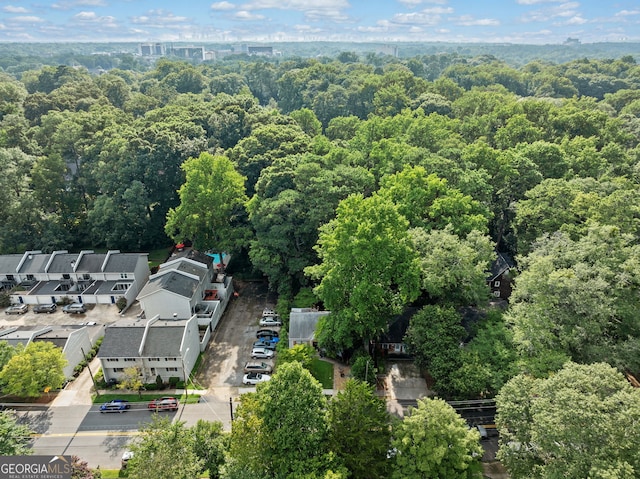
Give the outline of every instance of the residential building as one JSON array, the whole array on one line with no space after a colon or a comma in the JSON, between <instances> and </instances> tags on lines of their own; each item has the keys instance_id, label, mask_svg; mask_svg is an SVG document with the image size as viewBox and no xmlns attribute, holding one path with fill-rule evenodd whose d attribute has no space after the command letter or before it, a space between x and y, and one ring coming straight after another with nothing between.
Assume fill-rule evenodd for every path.
<instances>
[{"instance_id":1,"label":"residential building","mask_svg":"<svg viewBox=\"0 0 640 479\"><path fill-rule=\"evenodd\" d=\"M315 337L315 333L318 322L321 317L328 315L331 311L319 311L313 308L292 308L289 317L289 334L288 332L289 348L299 344L306 344L316 348L317 344Z\"/></svg>"},{"instance_id":2,"label":"residential building","mask_svg":"<svg viewBox=\"0 0 640 479\"><path fill-rule=\"evenodd\" d=\"M511 270L515 268L515 264L509 255L505 253L497 253L497 257L491 264L489 273L487 277L487 282L490 288L492 298L495 299L508 300L512 290L512 277Z\"/></svg>"},{"instance_id":3,"label":"residential building","mask_svg":"<svg viewBox=\"0 0 640 479\"><path fill-rule=\"evenodd\" d=\"M91 304L114 304L123 296L129 304L134 301L138 293L150 275L147 253L122 253L117 250L100 253L88 250L77 253L69 253L65 251L55 251L51 253L43 253L39 251L28 251L22 254L0 255L0 284L5 289L11 289L12 302L30 304L55 303L65 298L75 302Z\"/></svg>"},{"instance_id":4,"label":"residential building","mask_svg":"<svg viewBox=\"0 0 640 479\"><path fill-rule=\"evenodd\" d=\"M153 383L159 375L165 383L172 377L177 377L183 380L189 376L201 351L200 337L197 317L194 315L188 319L163 320L157 317L147 320L140 318L123 320L106 327L104 338L97 356L100 360L105 382L114 379L119 380L123 379L125 368L138 367L144 383Z\"/></svg>"}]
</instances>

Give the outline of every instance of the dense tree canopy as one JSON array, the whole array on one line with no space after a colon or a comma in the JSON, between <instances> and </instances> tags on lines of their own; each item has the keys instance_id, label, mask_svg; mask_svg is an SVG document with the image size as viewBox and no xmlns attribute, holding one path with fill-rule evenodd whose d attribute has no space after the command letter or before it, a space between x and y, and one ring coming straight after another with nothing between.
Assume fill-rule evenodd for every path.
<instances>
[{"instance_id":1,"label":"dense tree canopy","mask_svg":"<svg viewBox=\"0 0 640 479\"><path fill-rule=\"evenodd\" d=\"M609 477L628 478L637 477L640 466L637 450L640 439L640 430L630 426L640 420L640 391L632 387L621 374L608 365L600 363L585 365L567 363L560 371L546 379L536 379L527 375L517 376L504 386L496 400L498 411L496 422L500 432L500 450L498 456L514 479L524 478L583 477L604 478Z\"/></svg>"}]
</instances>

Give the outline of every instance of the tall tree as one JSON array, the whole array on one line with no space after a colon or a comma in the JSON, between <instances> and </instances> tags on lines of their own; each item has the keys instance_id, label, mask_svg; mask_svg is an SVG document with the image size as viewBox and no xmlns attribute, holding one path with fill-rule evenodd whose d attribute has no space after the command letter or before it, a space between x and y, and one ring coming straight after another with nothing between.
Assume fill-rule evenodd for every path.
<instances>
[{"instance_id":1,"label":"tall tree","mask_svg":"<svg viewBox=\"0 0 640 479\"><path fill-rule=\"evenodd\" d=\"M246 198L244 184L245 179L236 171L228 158L203 153L197 158L191 158L181 165L186 174L186 180L178 192L181 202L179 206L169 210L165 227L166 234L177 242L188 239L192 240L195 247L201 251L214 250L218 252L239 250L247 241L247 229L244 223Z\"/></svg>"},{"instance_id":2,"label":"tall tree","mask_svg":"<svg viewBox=\"0 0 640 479\"><path fill-rule=\"evenodd\" d=\"M418 399L418 407L412 410L394 431L393 447L395 452L392 479L478 479L482 477L479 459L483 453L479 442L479 433L474 429L470 429L463 418L459 416L451 406L441 399L427 399Z\"/></svg>"},{"instance_id":3,"label":"tall tree","mask_svg":"<svg viewBox=\"0 0 640 479\"><path fill-rule=\"evenodd\" d=\"M640 391L632 387L624 376L608 365L601 363L586 365L567 363L561 370L546 379L537 379L524 375L517 376L507 383L496 398L497 411L496 424L500 432L500 446L498 457L507 468L512 478L542 479L554 477L577 478L613 478L630 479L637 476L640 469L640 458L637 453L640 442L640 430L632 425L640 422Z\"/></svg>"},{"instance_id":4,"label":"tall tree","mask_svg":"<svg viewBox=\"0 0 640 479\"><path fill-rule=\"evenodd\" d=\"M419 281L419 265L407 231L408 223L389 200L377 195L367 198L353 194L338 205L336 218L322 227L316 248L322 263L305 269L307 273L321 282L316 289L316 293L333 313L326 318L321 327L320 342L335 352L352 347L354 342L375 338L386 332L390 318L400 313L404 305L418 297Z\"/></svg>"},{"instance_id":5,"label":"tall tree","mask_svg":"<svg viewBox=\"0 0 640 479\"><path fill-rule=\"evenodd\" d=\"M3 391L8 394L24 397L39 397L45 392L61 387L65 379L63 369L68 364L61 349L48 341L30 342L25 348L19 348L0 372L0 380L3 385Z\"/></svg>"},{"instance_id":6,"label":"tall tree","mask_svg":"<svg viewBox=\"0 0 640 479\"><path fill-rule=\"evenodd\" d=\"M18 423L18 418L14 410L4 410L0 412L0 454L5 456L18 455L27 455L32 453L32 449L30 446L32 432L28 426Z\"/></svg>"},{"instance_id":7,"label":"tall tree","mask_svg":"<svg viewBox=\"0 0 640 479\"><path fill-rule=\"evenodd\" d=\"M145 479L149 477L151 471L158 471L165 479L194 479L203 469L203 462L194 451L194 437L182 421L172 422L168 419L155 415L151 423L142 428L140 438L130 447L133 454L127 465L127 476L132 479Z\"/></svg>"},{"instance_id":8,"label":"tall tree","mask_svg":"<svg viewBox=\"0 0 640 479\"><path fill-rule=\"evenodd\" d=\"M243 395L242 403L236 412L235 419L232 425L231 440L226 470L229 477L238 478L250 477L279 479L303 477L308 478L320 478L336 466L329 453L326 441L327 430L326 411L326 402L321 386L298 361L280 365L270 381L258 385L256 394Z\"/></svg>"},{"instance_id":9,"label":"tall tree","mask_svg":"<svg viewBox=\"0 0 640 479\"><path fill-rule=\"evenodd\" d=\"M356 479L375 479L388 477L389 469L389 462L387 458L391 439L391 419L387 411L385 401L375 395L372 387L367 384L350 378L343 389L329 402L328 417L329 432L328 437L328 448L335 453L349 472L349 477Z\"/></svg>"}]
</instances>

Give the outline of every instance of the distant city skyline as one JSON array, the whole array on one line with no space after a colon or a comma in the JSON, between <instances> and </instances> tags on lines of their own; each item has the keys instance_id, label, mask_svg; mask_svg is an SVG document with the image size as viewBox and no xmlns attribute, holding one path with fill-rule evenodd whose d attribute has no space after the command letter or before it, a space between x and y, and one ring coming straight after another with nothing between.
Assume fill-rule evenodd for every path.
<instances>
[{"instance_id":1,"label":"distant city skyline","mask_svg":"<svg viewBox=\"0 0 640 479\"><path fill-rule=\"evenodd\" d=\"M612 3L593 0L574 1L554 0L368 0L234 0L213 1L187 0L180 2L161 0L60 0L53 2L42 1L0 0L0 42L259 42L302 41L388 42L465 42L535 44L558 44L571 37L586 43L632 41L640 41L640 3L636 0L619 0Z\"/></svg>"}]
</instances>

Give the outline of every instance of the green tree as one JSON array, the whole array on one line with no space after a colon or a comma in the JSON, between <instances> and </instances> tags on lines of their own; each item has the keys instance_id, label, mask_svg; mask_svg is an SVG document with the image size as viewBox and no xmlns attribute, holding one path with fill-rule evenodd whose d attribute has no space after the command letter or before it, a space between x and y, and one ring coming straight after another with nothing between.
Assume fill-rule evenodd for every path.
<instances>
[{"instance_id":1,"label":"green tree","mask_svg":"<svg viewBox=\"0 0 640 479\"><path fill-rule=\"evenodd\" d=\"M192 240L195 247L201 251L214 250L218 252L239 250L247 241L247 230L244 224L246 198L244 184L245 179L237 172L228 158L202 153L199 157L187 160L182 167L186 174L186 180L178 192L181 202L179 206L168 211L165 232L178 243L186 239Z\"/></svg>"},{"instance_id":2,"label":"green tree","mask_svg":"<svg viewBox=\"0 0 640 479\"><path fill-rule=\"evenodd\" d=\"M151 471L158 471L165 479L192 479L196 477L203 471L204 461L197 456L194 450L194 436L182 421L172 422L166 418L162 418L158 415L154 415L151 423L142 428L140 438L130 446L134 456L127 463L127 476L131 479L147 479Z\"/></svg>"},{"instance_id":3,"label":"green tree","mask_svg":"<svg viewBox=\"0 0 640 479\"><path fill-rule=\"evenodd\" d=\"M594 224L585 236L574 241L562 232L539 240L534 250L527 256L520 258L519 265L521 272L517 278L506 320L513 326L514 340L527 371L535 375L545 375L547 371L557 369L568 359L586 363L602 361L637 372L640 368L638 360L624 353L640 338L640 329L635 312L637 308L637 291L640 280L636 266L640 261L640 248L634 244L634 236L620 233L619 227Z\"/></svg>"},{"instance_id":4,"label":"green tree","mask_svg":"<svg viewBox=\"0 0 640 479\"><path fill-rule=\"evenodd\" d=\"M360 195L353 195L339 203L336 218L322 227L316 249L322 262L318 265L307 268L306 272L321 282L314 291L332 313L323 320L319 339L322 346L336 352L353 346L354 342L376 338L387 330L389 318L400 313L404 305L418 297L419 279L419 265L407 231L408 222L390 201L377 195L365 199Z\"/></svg>"},{"instance_id":5,"label":"green tree","mask_svg":"<svg viewBox=\"0 0 640 479\"><path fill-rule=\"evenodd\" d=\"M387 411L385 401L376 396L372 387L358 380L349 379L343 389L329 402L328 415L328 446L343 463L353 479L372 479L388 477L389 467L387 456L391 439L391 419Z\"/></svg>"},{"instance_id":6,"label":"green tree","mask_svg":"<svg viewBox=\"0 0 640 479\"><path fill-rule=\"evenodd\" d=\"M634 389L622 375L610 366L602 363L586 365L567 363L561 370L546 379L537 379L524 375L517 376L507 383L496 398L497 411L496 424L500 432L500 446L498 457L514 479L563 477L568 478L634 478L640 470L640 459L637 452L640 441L640 430L629 426L640 420L640 391Z\"/></svg>"},{"instance_id":7,"label":"green tree","mask_svg":"<svg viewBox=\"0 0 640 479\"><path fill-rule=\"evenodd\" d=\"M467 334L462 324L462 319L460 315L454 308L437 305L427 305L411 317L409 325L404 340L415 359L417 365L428 370L435 382L434 388L443 394L451 395L456 393L453 388L450 379L452 373L458 369L462 364L460 343L464 340Z\"/></svg>"},{"instance_id":8,"label":"green tree","mask_svg":"<svg viewBox=\"0 0 640 479\"><path fill-rule=\"evenodd\" d=\"M7 394L25 397L39 397L45 392L61 387L65 379L63 370L67 363L61 348L48 341L30 342L26 347L19 347L0 373L0 382L4 385L3 390Z\"/></svg>"},{"instance_id":9,"label":"green tree","mask_svg":"<svg viewBox=\"0 0 640 479\"><path fill-rule=\"evenodd\" d=\"M281 479L302 477L309 478L321 478L336 466L329 453L326 441L327 430L326 403L321 386L299 362L294 361L280 366L270 381L258 385L256 394L243 394L241 406L237 409L232 427L231 440L227 464L225 468L227 477L240 478L249 477Z\"/></svg>"},{"instance_id":10,"label":"green tree","mask_svg":"<svg viewBox=\"0 0 640 479\"><path fill-rule=\"evenodd\" d=\"M227 444L227 438L223 430L223 426L221 422L217 421L212 422L199 419L193 427L189 428L189 432L193 437L193 450L197 458L202 461L202 472L208 471L208 478L215 479L220 477L220 469L224 462L224 455Z\"/></svg>"},{"instance_id":11,"label":"green tree","mask_svg":"<svg viewBox=\"0 0 640 479\"><path fill-rule=\"evenodd\" d=\"M137 392L141 396L141 392L144 386L142 379L142 373L139 367L135 366L133 367L125 368L123 372L117 387L123 390L129 390Z\"/></svg>"},{"instance_id":12,"label":"green tree","mask_svg":"<svg viewBox=\"0 0 640 479\"><path fill-rule=\"evenodd\" d=\"M479 443L479 433L474 429L470 429L463 418L459 416L451 406L441 399L418 399L418 406L411 411L394 430L394 439L392 443L395 451L393 470L391 477L395 479L421 479L430 478L434 479L449 478L469 479L482 477L481 472L480 460L482 449Z\"/></svg>"},{"instance_id":13,"label":"green tree","mask_svg":"<svg viewBox=\"0 0 640 479\"><path fill-rule=\"evenodd\" d=\"M486 272L489 268L490 261L495 257L494 249L489 238L476 230L471 231L463 240L453 233L453 228L449 225L443 230L425 231L422 227L411 230L412 241L418 254L422 273L422 289L433 299L463 306L471 304L480 304L488 298L489 292L486 280Z\"/></svg>"},{"instance_id":14,"label":"green tree","mask_svg":"<svg viewBox=\"0 0 640 479\"><path fill-rule=\"evenodd\" d=\"M316 353L313 347L307 344L298 344L290 348L284 349L278 352L277 359L277 364L279 365L290 362L296 361L300 363L305 369L310 370L315 353Z\"/></svg>"},{"instance_id":15,"label":"green tree","mask_svg":"<svg viewBox=\"0 0 640 479\"><path fill-rule=\"evenodd\" d=\"M0 454L5 456L18 455L31 455L33 451L30 445L32 431L28 426L18 423L18 418L14 410L4 410L0 412Z\"/></svg>"}]
</instances>

